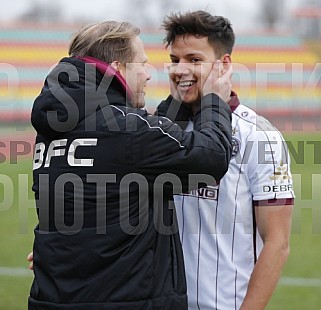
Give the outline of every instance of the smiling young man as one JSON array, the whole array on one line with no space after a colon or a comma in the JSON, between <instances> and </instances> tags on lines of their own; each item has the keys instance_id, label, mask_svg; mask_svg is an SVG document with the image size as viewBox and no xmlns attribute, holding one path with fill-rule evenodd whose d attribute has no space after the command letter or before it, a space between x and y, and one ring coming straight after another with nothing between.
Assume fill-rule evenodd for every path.
<instances>
[{"instance_id":1,"label":"smiling young man","mask_svg":"<svg viewBox=\"0 0 321 310\"><path fill-rule=\"evenodd\" d=\"M175 43L170 45L170 56L172 65L170 69L170 78L175 90L177 91L178 98L184 98L184 103L194 105L201 100L202 94L202 85L207 78L212 67L215 62L219 65L212 46L208 44L208 37L196 37L193 35L187 35L185 36L181 35L176 37ZM227 60L227 55L223 61L227 61Z\"/></svg>"},{"instance_id":2,"label":"smiling young man","mask_svg":"<svg viewBox=\"0 0 321 310\"><path fill-rule=\"evenodd\" d=\"M283 266L289 253L289 241L292 209L294 200L289 158L282 135L266 120L247 107L240 103L236 93L227 93L232 116L233 152L228 172L218 184L214 184L203 189L175 196L175 204L184 256L187 281L189 310L225 310L240 309L259 310L265 308L277 284ZM158 108L158 115L165 115L177 123L186 131L193 130L194 107L202 100L204 83L214 63L219 62L221 75L231 68L231 55L235 39L234 33L230 23L226 18L215 16L203 11L181 14L172 14L165 19L164 26L167 34L165 40L169 49L172 64L170 68L171 95Z\"/></svg>"}]
</instances>

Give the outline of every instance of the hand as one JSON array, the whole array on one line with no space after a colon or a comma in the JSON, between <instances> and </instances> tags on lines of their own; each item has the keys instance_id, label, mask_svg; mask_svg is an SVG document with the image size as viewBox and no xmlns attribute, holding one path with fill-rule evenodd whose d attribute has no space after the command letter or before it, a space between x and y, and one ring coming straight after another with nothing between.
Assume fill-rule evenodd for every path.
<instances>
[{"instance_id":1,"label":"hand","mask_svg":"<svg viewBox=\"0 0 321 310\"><path fill-rule=\"evenodd\" d=\"M231 88L232 88L231 81L232 73L233 71L231 63L226 71L223 70L223 64L219 61L215 61L209 74L203 86L203 96L204 96L210 93L214 93L218 95L222 99L226 102L230 102Z\"/></svg>"},{"instance_id":2,"label":"hand","mask_svg":"<svg viewBox=\"0 0 321 310\"><path fill-rule=\"evenodd\" d=\"M33 270L33 252L30 252L27 257L27 260L30 262L29 267L30 270Z\"/></svg>"},{"instance_id":3,"label":"hand","mask_svg":"<svg viewBox=\"0 0 321 310\"><path fill-rule=\"evenodd\" d=\"M169 78L170 88L170 93L173 98L178 102L181 102L182 100L179 94L175 85L174 84L174 83L171 78Z\"/></svg>"}]
</instances>

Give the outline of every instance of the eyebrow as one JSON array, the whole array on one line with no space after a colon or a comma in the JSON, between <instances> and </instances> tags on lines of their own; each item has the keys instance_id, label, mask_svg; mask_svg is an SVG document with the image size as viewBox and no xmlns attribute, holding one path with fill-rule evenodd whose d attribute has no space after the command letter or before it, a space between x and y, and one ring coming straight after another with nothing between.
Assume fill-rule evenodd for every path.
<instances>
[{"instance_id":1,"label":"eyebrow","mask_svg":"<svg viewBox=\"0 0 321 310\"><path fill-rule=\"evenodd\" d=\"M205 56L200 52L192 52L194 53L190 53L183 56L186 57L190 57L194 56L203 57ZM170 57L174 57L177 58L179 57L173 54L169 54Z\"/></svg>"}]
</instances>

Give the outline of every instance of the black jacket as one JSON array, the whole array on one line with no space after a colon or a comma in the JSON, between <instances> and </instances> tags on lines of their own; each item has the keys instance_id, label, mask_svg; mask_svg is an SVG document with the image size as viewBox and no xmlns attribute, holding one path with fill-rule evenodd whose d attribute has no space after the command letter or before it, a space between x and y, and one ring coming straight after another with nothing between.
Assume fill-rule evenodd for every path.
<instances>
[{"instance_id":1,"label":"black jacket","mask_svg":"<svg viewBox=\"0 0 321 310\"><path fill-rule=\"evenodd\" d=\"M48 76L41 93L35 101L32 112L32 123L37 132L34 160L34 189L39 222L35 230L34 253L34 279L29 298L29 309L53 310L60 309L98 310L187 309L186 286L182 253L171 201L173 191L182 192L202 185L195 182L190 186L188 181L191 174L210 174L216 179L220 179L227 170L230 158L231 144L230 112L228 106L215 95L206 95L200 113L194 117L195 127L194 132L186 133L166 118L149 115L144 109L133 109L127 99L126 86L120 76L105 75L92 65L76 58L63 58Z\"/></svg>"}]
</instances>

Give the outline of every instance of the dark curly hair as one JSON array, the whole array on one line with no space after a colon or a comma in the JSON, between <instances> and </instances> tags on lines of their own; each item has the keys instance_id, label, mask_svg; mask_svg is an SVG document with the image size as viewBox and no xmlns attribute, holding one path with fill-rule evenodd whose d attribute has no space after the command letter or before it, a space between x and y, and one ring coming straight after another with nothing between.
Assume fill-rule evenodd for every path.
<instances>
[{"instance_id":1,"label":"dark curly hair","mask_svg":"<svg viewBox=\"0 0 321 310\"><path fill-rule=\"evenodd\" d=\"M209 44L212 45L216 55L220 57L225 54L231 54L232 52L235 41L235 35L233 31L232 26L229 20L221 16L214 16L204 11L199 10L194 12L180 13L173 13L165 17L163 24L166 34L164 41L167 47L174 42L177 36L192 34L197 37L208 37Z\"/></svg>"}]
</instances>

